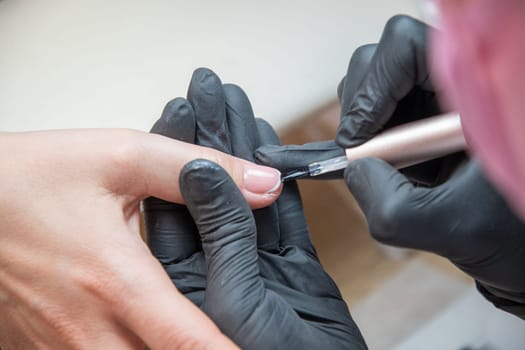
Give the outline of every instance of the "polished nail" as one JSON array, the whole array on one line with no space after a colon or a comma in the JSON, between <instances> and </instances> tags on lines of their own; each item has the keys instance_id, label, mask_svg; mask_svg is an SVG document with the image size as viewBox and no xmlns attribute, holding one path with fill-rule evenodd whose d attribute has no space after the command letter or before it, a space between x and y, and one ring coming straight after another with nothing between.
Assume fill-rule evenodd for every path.
<instances>
[{"instance_id":1,"label":"polished nail","mask_svg":"<svg viewBox=\"0 0 525 350\"><path fill-rule=\"evenodd\" d=\"M244 172L243 185L245 189L253 193L265 194L266 193L272 193L278 190L281 184L281 176L280 172L276 169L270 167L248 164L244 166Z\"/></svg>"}]
</instances>

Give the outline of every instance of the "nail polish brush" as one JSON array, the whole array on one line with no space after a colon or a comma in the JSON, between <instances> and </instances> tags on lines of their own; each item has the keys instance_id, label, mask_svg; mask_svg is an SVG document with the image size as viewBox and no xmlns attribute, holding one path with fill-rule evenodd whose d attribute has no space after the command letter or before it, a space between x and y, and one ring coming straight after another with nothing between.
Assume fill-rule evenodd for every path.
<instances>
[{"instance_id":1,"label":"nail polish brush","mask_svg":"<svg viewBox=\"0 0 525 350\"><path fill-rule=\"evenodd\" d=\"M402 168L440 157L466 149L467 145L462 130L459 114L451 113L423 119L391 128L382 132L363 144L345 150L346 155L322 161L315 162L308 165L283 174L281 178L282 182L303 178L313 177L343 169L353 160L368 157L376 157L384 160L397 168Z\"/></svg>"}]
</instances>

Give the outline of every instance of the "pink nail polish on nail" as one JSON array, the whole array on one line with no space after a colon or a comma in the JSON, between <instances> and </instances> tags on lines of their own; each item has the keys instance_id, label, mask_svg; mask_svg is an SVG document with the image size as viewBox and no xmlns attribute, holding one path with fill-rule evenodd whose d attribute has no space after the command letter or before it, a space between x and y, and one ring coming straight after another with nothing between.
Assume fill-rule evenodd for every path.
<instances>
[{"instance_id":1,"label":"pink nail polish on nail","mask_svg":"<svg viewBox=\"0 0 525 350\"><path fill-rule=\"evenodd\" d=\"M281 175L279 171L273 168L263 166L251 165L244 165L244 175L243 184L245 189L253 193L257 193L262 194L275 192L279 188L281 184Z\"/></svg>"}]
</instances>

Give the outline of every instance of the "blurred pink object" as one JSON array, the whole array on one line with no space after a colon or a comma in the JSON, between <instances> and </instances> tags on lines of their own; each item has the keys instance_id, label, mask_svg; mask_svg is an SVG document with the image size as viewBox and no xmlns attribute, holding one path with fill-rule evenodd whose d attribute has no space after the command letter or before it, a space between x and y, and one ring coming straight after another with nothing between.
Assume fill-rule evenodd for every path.
<instances>
[{"instance_id":1,"label":"blurred pink object","mask_svg":"<svg viewBox=\"0 0 525 350\"><path fill-rule=\"evenodd\" d=\"M520 216L525 220L525 10L525 0L439 0L441 32L435 31L431 34L432 46L431 57L437 83L444 94L446 104L461 113L463 128L469 145L481 162L488 176Z\"/></svg>"}]
</instances>

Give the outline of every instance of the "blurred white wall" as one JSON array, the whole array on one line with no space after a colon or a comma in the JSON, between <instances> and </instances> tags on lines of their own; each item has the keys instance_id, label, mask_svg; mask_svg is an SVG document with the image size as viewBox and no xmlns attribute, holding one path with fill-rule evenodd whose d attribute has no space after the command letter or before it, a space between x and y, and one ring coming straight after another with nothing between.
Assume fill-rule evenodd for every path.
<instances>
[{"instance_id":1,"label":"blurred white wall","mask_svg":"<svg viewBox=\"0 0 525 350\"><path fill-rule=\"evenodd\" d=\"M377 41L386 20L396 13L415 14L415 2L411 0L326 0L322 1L276 0L257 1L239 0L206 1L158 0L139 1L135 0L2 0L0 4L0 130L8 131L79 127L128 127L147 130L159 115L165 103L174 96L184 96L193 70L200 66L207 66L215 70L225 82L235 82L244 87L251 99L257 115L265 118L278 127L335 97L336 86L345 72L350 54L361 44Z\"/></svg>"}]
</instances>

